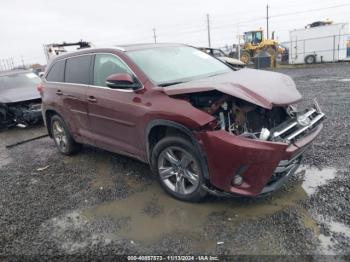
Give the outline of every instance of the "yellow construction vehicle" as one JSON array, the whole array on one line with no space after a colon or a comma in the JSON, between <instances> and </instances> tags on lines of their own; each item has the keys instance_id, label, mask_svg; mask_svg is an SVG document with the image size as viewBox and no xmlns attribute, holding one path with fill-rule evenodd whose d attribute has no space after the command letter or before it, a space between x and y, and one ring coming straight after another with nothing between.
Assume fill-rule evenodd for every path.
<instances>
[{"instance_id":1,"label":"yellow construction vehicle","mask_svg":"<svg viewBox=\"0 0 350 262\"><path fill-rule=\"evenodd\" d=\"M272 39L265 39L264 36L264 32L262 29L258 29L260 30L245 32L244 35L244 44L242 47L240 56L240 60L245 63L248 64L254 56L258 53L262 51L266 51L267 52L271 55L272 59L272 61L274 61L278 54L282 54L285 50L284 48L280 47L278 41L274 40L272 36Z\"/></svg>"}]
</instances>

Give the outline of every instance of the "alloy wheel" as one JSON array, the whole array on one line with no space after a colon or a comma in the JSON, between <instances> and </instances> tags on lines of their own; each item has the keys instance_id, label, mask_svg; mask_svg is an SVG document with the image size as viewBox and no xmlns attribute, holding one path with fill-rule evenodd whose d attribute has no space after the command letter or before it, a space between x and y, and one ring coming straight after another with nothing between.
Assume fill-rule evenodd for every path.
<instances>
[{"instance_id":1,"label":"alloy wheel","mask_svg":"<svg viewBox=\"0 0 350 262\"><path fill-rule=\"evenodd\" d=\"M199 166L197 162L193 156L188 152L184 149L179 147L171 146L164 149L159 156L158 161L158 172L163 183L171 190L179 194L183 195L187 195L193 193L198 187L200 181L199 174Z\"/></svg>"},{"instance_id":2,"label":"alloy wheel","mask_svg":"<svg viewBox=\"0 0 350 262\"><path fill-rule=\"evenodd\" d=\"M52 127L53 137L57 145L61 151L65 152L67 147L68 142L67 135L65 131L65 130L60 122L56 120L56 121L53 122Z\"/></svg>"}]
</instances>

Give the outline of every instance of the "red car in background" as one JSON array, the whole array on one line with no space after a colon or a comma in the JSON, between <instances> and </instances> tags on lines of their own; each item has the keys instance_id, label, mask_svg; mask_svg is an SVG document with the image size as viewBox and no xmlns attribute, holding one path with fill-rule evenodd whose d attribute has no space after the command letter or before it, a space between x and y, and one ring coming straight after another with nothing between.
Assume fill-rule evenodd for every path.
<instances>
[{"instance_id":1,"label":"red car in background","mask_svg":"<svg viewBox=\"0 0 350 262\"><path fill-rule=\"evenodd\" d=\"M50 135L54 140L60 153L69 155L79 150L82 144L88 144L114 152L124 154L148 163L165 191L177 199L188 201L198 201L208 193L219 195L233 195L255 196L272 192L281 187L293 174L300 164L304 152L322 129L322 121L325 117L317 103L303 111L298 111L295 106L302 98L290 77L278 73L248 69L235 70L213 57L190 46L175 44L150 44L148 45L133 45L111 48L87 49L59 56L52 61L48 67L39 90L42 96L42 112Z\"/></svg>"}]
</instances>

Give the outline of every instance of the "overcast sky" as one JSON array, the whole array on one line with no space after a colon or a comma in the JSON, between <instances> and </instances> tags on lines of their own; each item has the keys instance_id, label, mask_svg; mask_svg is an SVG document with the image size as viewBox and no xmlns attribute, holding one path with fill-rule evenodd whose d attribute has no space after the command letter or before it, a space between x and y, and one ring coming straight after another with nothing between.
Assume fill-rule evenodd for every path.
<instances>
[{"instance_id":1,"label":"overcast sky","mask_svg":"<svg viewBox=\"0 0 350 262\"><path fill-rule=\"evenodd\" d=\"M100 0L79 1L75 0L61 0L57 1L41 0L1 0L0 7L0 60L12 57L18 63L22 54L26 63L46 63L45 57L42 46L47 43L84 40L93 42L97 46L133 43L140 43L153 42L153 34L152 27L156 29L157 41L162 42L178 42L201 46L208 46L206 26L206 14L210 15L211 34L212 46L219 47L237 42L237 33L260 28L266 29L266 4L270 5L270 31L276 31L276 36L282 41L289 41L289 30L300 28L314 21L330 19L336 22L350 22L350 0L295 0L291 1L271 0L255 0L245 1L223 0Z\"/></svg>"}]
</instances>

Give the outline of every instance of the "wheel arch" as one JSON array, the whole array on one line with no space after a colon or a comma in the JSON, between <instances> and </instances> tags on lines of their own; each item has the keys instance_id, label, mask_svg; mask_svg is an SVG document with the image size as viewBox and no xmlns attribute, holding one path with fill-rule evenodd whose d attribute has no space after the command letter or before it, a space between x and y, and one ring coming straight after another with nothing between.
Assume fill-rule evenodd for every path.
<instances>
[{"instance_id":1,"label":"wheel arch","mask_svg":"<svg viewBox=\"0 0 350 262\"><path fill-rule=\"evenodd\" d=\"M59 115L60 114L56 111L52 109L48 109L45 111L44 118L44 119L48 133L51 138L52 138L52 134L50 126L51 122L51 118L55 115Z\"/></svg>"},{"instance_id":2,"label":"wheel arch","mask_svg":"<svg viewBox=\"0 0 350 262\"><path fill-rule=\"evenodd\" d=\"M52 138L52 134L50 126L51 124L51 120L54 115L57 115L63 119L62 115L57 111L53 109L47 109L46 111L45 109L44 119L49 136ZM67 127L70 129L70 127L66 122Z\"/></svg>"},{"instance_id":3,"label":"wheel arch","mask_svg":"<svg viewBox=\"0 0 350 262\"><path fill-rule=\"evenodd\" d=\"M204 177L209 180L209 173L206 154L205 153L200 146L197 140L192 131L185 126L176 122L168 120L157 119L150 122L146 128L145 132L145 136L146 154L147 160L151 165L151 155L153 146L155 145L157 140L162 138L170 134L173 135L177 135L183 137L191 142L200 154L201 158L201 164L203 168Z\"/></svg>"}]
</instances>

